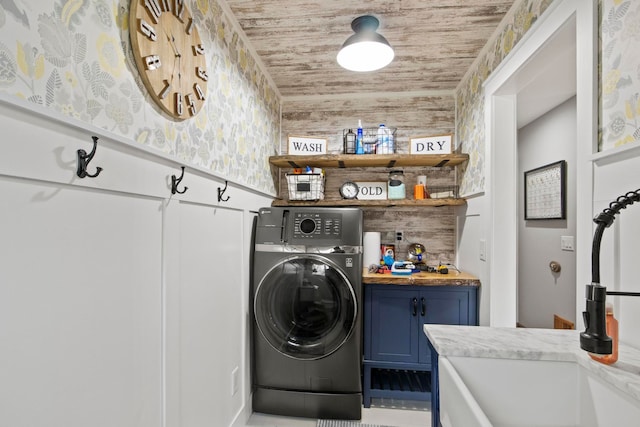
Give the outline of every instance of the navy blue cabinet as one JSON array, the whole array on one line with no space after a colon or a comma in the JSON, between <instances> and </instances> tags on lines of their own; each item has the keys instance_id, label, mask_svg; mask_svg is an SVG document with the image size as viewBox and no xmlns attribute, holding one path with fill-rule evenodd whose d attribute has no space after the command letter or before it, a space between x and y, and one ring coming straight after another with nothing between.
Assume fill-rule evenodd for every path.
<instances>
[{"instance_id":1,"label":"navy blue cabinet","mask_svg":"<svg viewBox=\"0 0 640 427\"><path fill-rule=\"evenodd\" d=\"M364 406L369 408L372 397L381 397L416 400L431 400L431 354L426 336L423 331L424 323L435 324L478 325L477 302L477 286L419 286L397 285L365 285L364 330L364 371L363 386Z\"/></svg>"}]
</instances>

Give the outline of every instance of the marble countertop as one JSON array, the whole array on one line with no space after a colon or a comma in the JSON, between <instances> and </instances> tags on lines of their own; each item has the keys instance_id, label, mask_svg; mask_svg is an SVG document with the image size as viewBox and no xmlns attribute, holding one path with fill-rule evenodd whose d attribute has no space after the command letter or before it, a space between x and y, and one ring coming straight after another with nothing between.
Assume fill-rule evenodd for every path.
<instances>
[{"instance_id":1,"label":"marble countertop","mask_svg":"<svg viewBox=\"0 0 640 427\"><path fill-rule=\"evenodd\" d=\"M580 349L579 340L579 330L542 329L470 326L436 325L424 325L424 331L440 356L450 356L534 360L565 361L576 362L606 382L619 389L640 403L640 350L620 343L618 361L612 365L606 365L592 360L586 352Z\"/></svg>"},{"instance_id":2,"label":"marble countertop","mask_svg":"<svg viewBox=\"0 0 640 427\"><path fill-rule=\"evenodd\" d=\"M470 274L463 272L451 271L447 274L421 272L408 275L401 275L373 273L369 273L367 269L364 269L362 279L364 284L382 284L403 285L426 286L480 286L480 282L478 278Z\"/></svg>"}]
</instances>

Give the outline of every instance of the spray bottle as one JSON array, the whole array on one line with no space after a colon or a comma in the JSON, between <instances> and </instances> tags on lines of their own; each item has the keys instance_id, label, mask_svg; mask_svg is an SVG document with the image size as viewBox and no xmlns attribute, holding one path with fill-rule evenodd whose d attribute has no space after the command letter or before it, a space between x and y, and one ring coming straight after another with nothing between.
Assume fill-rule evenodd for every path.
<instances>
[{"instance_id":1,"label":"spray bottle","mask_svg":"<svg viewBox=\"0 0 640 427\"><path fill-rule=\"evenodd\" d=\"M363 137L363 131L362 127L361 120L358 121L358 126L356 140L356 154L364 154Z\"/></svg>"}]
</instances>

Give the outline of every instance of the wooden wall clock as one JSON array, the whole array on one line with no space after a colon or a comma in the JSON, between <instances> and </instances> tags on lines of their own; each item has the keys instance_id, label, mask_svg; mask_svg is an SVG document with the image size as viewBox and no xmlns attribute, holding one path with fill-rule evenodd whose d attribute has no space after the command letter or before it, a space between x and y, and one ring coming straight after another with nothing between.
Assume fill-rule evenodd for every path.
<instances>
[{"instance_id":1,"label":"wooden wall clock","mask_svg":"<svg viewBox=\"0 0 640 427\"><path fill-rule=\"evenodd\" d=\"M130 15L129 26L132 49L138 71L153 100L168 114L176 120L184 120L196 115L203 106L207 92L208 75L206 65L205 50L190 12L184 0L132 0L130 4Z\"/></svg>"}]
</instances>

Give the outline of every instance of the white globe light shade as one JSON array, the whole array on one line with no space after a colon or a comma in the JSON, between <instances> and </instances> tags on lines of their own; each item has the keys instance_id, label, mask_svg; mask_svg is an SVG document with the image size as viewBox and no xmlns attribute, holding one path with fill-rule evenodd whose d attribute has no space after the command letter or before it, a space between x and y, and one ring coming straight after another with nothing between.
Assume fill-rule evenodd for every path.
<instances>
[{"instance_id":1,"label":"white globe light shade","mask_svg":"<svg viewBox=\"0 0 640 427\"><path fill-rule=\"evenodd\" d=\"M394 52L386 39L381 35L376 32L379 22L377 18L369 15L365 15L354 19L351 26L355 33L348 38L343 45L337 56L337 62L344 68L351 71L361 72L374 71L382 68L388 65L394 59Z\"/></svg>"},{"instance_id":2,"label":"white globe light shade","mask_svg":"<svg viewBox=\"0 0 640 427\"><path fill-rule=\"evenodd\" d=\"M393 61L394 55L394 51L388 44L372 41L363 41L344 46L337 55L337 62L344 68L351 71L362 72L374 71L383 68Z\"/></svg>"}]
</instances>

